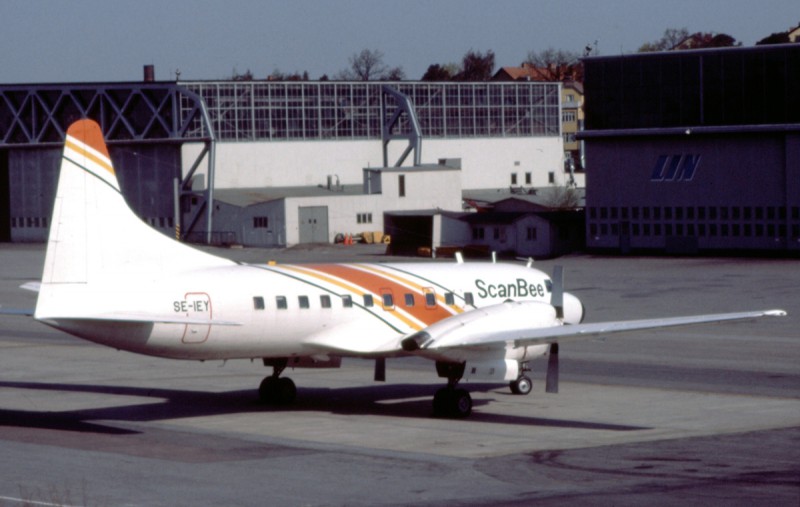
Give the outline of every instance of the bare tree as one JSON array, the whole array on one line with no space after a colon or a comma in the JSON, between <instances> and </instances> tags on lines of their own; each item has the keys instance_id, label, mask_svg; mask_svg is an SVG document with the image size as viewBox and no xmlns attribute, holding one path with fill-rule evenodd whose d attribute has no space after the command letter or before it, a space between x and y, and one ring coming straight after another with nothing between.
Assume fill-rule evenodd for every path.
<instances>
[{"instance_id":1,"label":"bare tree","mask_svg":"<svg viewBox=\"0 0 800 507\"><path fill-rule=\"evenodd\" d=\"M688 28L684 28L678 29L670 28L665 30L661 39L651 42L644 43L638 50L638 52L649 52L664 51L672 49L689 36Z\"/></svg>"},{"instance_id":2,"label":"bare tree","mask_svg":"<svg viewBox=\"0 0 800 507\"><path fill-rule=\"evenodd\" d=\"M536 67L543 80L548 81L582 81L582 65L576 52L561 50L557 50L552 47L542 51L530 51L527 56L526 63Z\"/></svg>"},{"instance_id":3,"label":"bare tree","mask_svg":"<svg viewBox=\"0 0 800 507\"><path fill-rule=\"evenodd\" d=\"M365 81L381 79L387 74L388 68L383 62L383 53L378 50L371 50L365 49L358 53L353 54L349 59L350 67L337 74L336 78L342 80L358 80Z\"/></svg>"}]
</instances>

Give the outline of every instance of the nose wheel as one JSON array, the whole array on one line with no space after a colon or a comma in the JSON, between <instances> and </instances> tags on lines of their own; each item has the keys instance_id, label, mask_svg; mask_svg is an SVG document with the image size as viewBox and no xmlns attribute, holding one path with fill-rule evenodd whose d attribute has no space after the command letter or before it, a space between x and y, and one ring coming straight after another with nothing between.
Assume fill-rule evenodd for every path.
<instances>
[{"instance_id":1,"label":"nose wheel","mask_svg":"<svg viewBox=\"0 0 800 507\"><path fill-rule=\"evenodd\" d=\"M524 375L514 381L510 382L509 386L513 394L522 395L526 395L530 393L532 389L532 380L528 377Z\"/></svg>"}]
</instances>

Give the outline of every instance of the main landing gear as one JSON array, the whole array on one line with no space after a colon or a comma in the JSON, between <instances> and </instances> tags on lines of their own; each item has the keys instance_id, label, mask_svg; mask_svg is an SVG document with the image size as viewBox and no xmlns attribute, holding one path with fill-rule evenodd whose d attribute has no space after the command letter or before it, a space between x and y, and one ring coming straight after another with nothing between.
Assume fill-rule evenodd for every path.
<instances>
[{"instance_id":1,"label":"main landing gear","mask_svg":"<svg viewBox=\"0 0 800 507\"><path fill-rule=\"evenodd\" d=\"M264 378L259 387L259 399L266 404L275 404L282 405L291 404L296 398L296 387L294 383L290 378L280 377L288 362L286 358L280 359L263 359L264 365L273 367L273 374Z\"/></svg>"},{"instance_id":2,"label":"main landing gear","mask_svg":"<svg viewBox=\"0 0 800 507\"><path fill-rule=\"evenodd\" d=\"M436 362L438 376L448 378L448 385L438 390L434 395L433 404L434 415L438 417L464 418L470 415L472 410L472 400L468 391L462 388L456 387L463 375L465 367L465 363L452 363Z\"/></svg>"},{"instance_id":3,"label":"main landing gear","mask_svg":"<svg viewBox=\"0 0 800 507\"><path fill-rule=\"evenodd\" d=\"M510 389L513 394L520 395L526 395L530 393L533 385L532 381L525 373L530 370L527 366L527 362L520 362L520 376L509 384Z\"/></svg>"}]
</instances>

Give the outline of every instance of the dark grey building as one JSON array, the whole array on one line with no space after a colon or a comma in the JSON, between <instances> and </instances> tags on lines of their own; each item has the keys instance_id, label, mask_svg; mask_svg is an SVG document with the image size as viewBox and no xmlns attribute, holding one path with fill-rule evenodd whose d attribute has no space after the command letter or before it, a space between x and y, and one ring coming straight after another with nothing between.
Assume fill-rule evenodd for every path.
<instances>
[{"instance_id":1,"label":"dark grey building","mask_svg":"<svg viewBox=\"0 0 800 507\"><path fill-rule=\"evenodd\" d=\"M581 138L585 140L587 163L587 247L617 251L645 250L670 253L690 253L708 251L741 251L800 252L800 44L636 54L627 56L588 58L585 62L586 124Z\"/></svg>"}]
</instances>

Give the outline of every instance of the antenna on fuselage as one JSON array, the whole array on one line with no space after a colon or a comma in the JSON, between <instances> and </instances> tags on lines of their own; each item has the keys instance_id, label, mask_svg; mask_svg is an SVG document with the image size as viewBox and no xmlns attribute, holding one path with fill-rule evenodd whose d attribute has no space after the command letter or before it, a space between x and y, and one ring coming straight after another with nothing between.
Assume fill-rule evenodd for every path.
<instances>
[{"instance_id":1,"label":"antenna on fuselage","mask_svg":"<svg viewBox=\"0 0 800 507\"><path fill-rule=\"evenodd\" d=\"M456 251L454 255L455 255L455 257L457 264L463 264L464 262L463 253L459 251Z\"/></svg>"}]
</instances>

